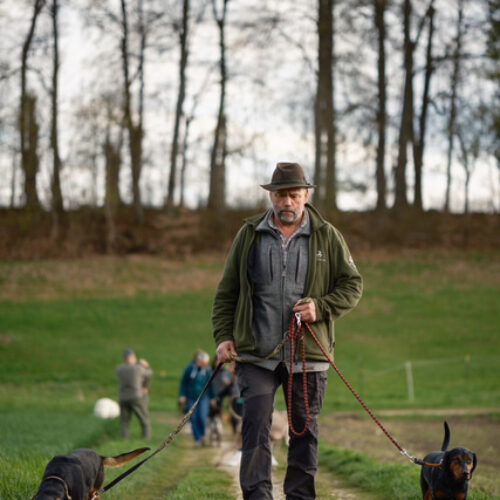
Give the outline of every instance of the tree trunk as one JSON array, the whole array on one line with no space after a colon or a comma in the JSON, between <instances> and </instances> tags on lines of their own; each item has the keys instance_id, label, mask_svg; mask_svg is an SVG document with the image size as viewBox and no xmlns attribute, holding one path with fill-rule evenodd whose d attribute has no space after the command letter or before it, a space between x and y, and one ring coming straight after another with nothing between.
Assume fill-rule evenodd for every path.
<instances>
[{"instance_id":1,"label":"tree trunk","mask_svg":"<svg viewBox=\"0 0 500 500\"><path fill-rule=\"evenodd\" d=\"M221 214L226 209L225 198L225 162L227 151L227 139L225 109L225 90L227 77L225 55L225 25L228 0L223 0L222 12L220 16L217 13L216 0L212 0L213 13L219 29L219 36L220 58L219 64L220 72L220 96L217 123L214 135L214 141L211 152L210 163L210 177L208 203L207 205L209 209L214 210L217 214Z\"/></svg>"},{"instance_id":2,"label":"tree trunk","mask_svg":"<svg viewBox=\"0 0 500 500\"><path fill-rule=\"evenodd\" d=\"M183 18L181 31L179 35L180 41L179 85L179 89L177 101L172 144L171 150L170 169L166 207L167 213L171 213L174 206L174 197L176 186L178 149L179 137L179 131L181 120L183 113L183 106L185 97L186 77L186 71L188 56L188 47L187 43L189 23L189 0L184 0L183 7Z\"/></svg>"},{"instance_id":3,"label":"tree trunk","mask_svg":"<svg viewBox=\"0 0 500 500\"><path fill-rule=\"evenodd\" d=\"M376 210L386 210L386 197L385 158L386 126L387 119L386 106L386 80L385 57L385 42L386 36L385 13L387 5L387 0L374 0L374 18L378 36L378 102L377 117L378 139L376 158L376 185L377 195Z\"/></svg>"},{"instance_id":4,"label":"tree trunk","mask_svg":"<svg viewBox=\"0 0 500 500\"><path fill-rule=\"evenodd\" d=\"M36 116L36 97L26 91L22 101L21 121L20 126L24 130L21 132L23 145L22 156L22 167L24 174L24 189L26 208L29 210L38 210L40 205L36 187L36 178L39 164L38 149L39 128Z\"/></svg>"},{"instance_id":5,"label":"tree trunk","mask_svg":"<svg viewBox=\"0 0 500 500\"><path fill-rule=\"evenodd\" d=\"M458 11L457 30L455 47L453 55L453 69L451 79L451 85L450 108L447 127L448 143L446 178L446 187L444 209L445 213L450 211L451 172L451 165L454 146L454 139L456 132L457 104L457 98L458 86L460 75L462 36L463 12L464 4L463 0L459 0L458 7Z\"/></svg>"},{"instance_id":6,"label":"tree trunk","mask_svg":"<svg viewBox=\"0 0 500 500\"><path fill-rule=\"evenodd\" d=\"M317 187L314 194L314 202L320 209L337 210L336 197L335 146L335 139L332 68L333 64L333 19L334 0L318 0L318 18L317 22L318 40L318 74L317 91L315 103L315 173L314 180Z\"/></svg>"},{"instance_id":7,"label":"tree trunk","mask_svg":"<svg viewBox=\"0 0 500 500\"><path fill-rule=\"evenodd\" d=\"M429 25L427 49L426 54L426 63L424 81L424 88L422 98L421 112L419 120L419 132L413 147L415 175L414 198L413 204L416 209L421 211L423 209L422 190L422 181L423 159L425 147L425 137L428 106L430 101L429 96L431 77L434 69L434 65L432 53L434 26L434 16L435 12L432 1L427 14L429 18Z\"/></svg>"},{"instance_id":8,"label":"tree trunk","mask_svg":"<svg viewBox=\"0 0 500 500\"><path fill-rule=\"evenodd\" d=\"M121 160L120 147L116 147L111 141L109 131L107 132L104 149L106 165L105 208L107 230L106 245L107 253L112 252L115 246L116 238L116 230L115 219L120 200L118 182L119 184L119 173Z\"/></svg>"},{"instance_id":9,"label":"tree trunk","mask_svg":"<svg viewBox=\"0 0 500 500\"><path fill-rule=\"evenodd\" d=\"M15 206L16 194L17 160L18 161L16 152L13 148L12 153L12 164L11 169L12 167L11 182L10 204L10 208L14 208Z\"/></svg>"},{"instance_id":10,"label":"tree trunk","mask_svg":"<svg viewBox=\"0 0 500 500\"><path fill-rule=\"evenodd\" d=\"M412 12L411 0L405 0L403 9L404 21L404 62L405 78L403 100L403 105L400 128L398 146L398 157L395 175L395 196L394 209L408 208L406 173L408 144L413 140L413 60L414 44L410 37L411 29L411 10Z\"/></svg>"},{"instance_id":11,"label":"tree trunk","mask_svg":"<svg viewBox=\"0 0 500 500\"><path fill-rule=\"evenodd\" d=\"M180 200L179 205L184 208L185 202L185 181L187 165L187 159L188 141L190 125L192 120L192 115L188 116L190 117L186 117L184 127L184 132L182 148L181 161L180 186Z\"/></svg>"},{"instance_id":12,"label":"tree trunk","mask_svg":"<svg viewBox=\"0 0 500 500\"><path fill-rule=\"evenodd\" d=\"M27 90L27 66L28 54L34 34L38 16L45 3L45 0L34 0L33 13L29 30L24 42L22 50L21 67L21 89L19 119L20 145L21 155L21 164L24 175L24 191L26 208L30 210L36 210L40 208L40 204L36 187L36 177L38 170L38 156L37 152L38 136L38 126L36 120L36 100L35 96L29 94Z\"/></svg>"},{"instance_id":13,"label":"tree trunk","mask_svg":"<svg viewBox=\"0 0 500 500\"><path fill-rule=\"evenodd\" d=\"M122 41L121 45L122 67L124 82L124 120L128 131L129 139L129 147L132 177L132 191L135 221L142 224L143 218L143 212L139 185L142 166L142 147L143 131L141 119L142 111L140 113L139 125L135 125L133 120L130 88L131 84L130 77L128 49L128 25L126 0L121 0L122 22ZM142 33L141 40L141 47L139 68L141 73L143 72L143 53L144 33ZM139 74L141 81L141 93L143 90L143 74ZM142 109L141 96L139 106Z\"/></svg>"},{"instance_id":14,"label":"tree trunk","mask_svg":"<svg viewBox=\"0 0 500 500\"><path fill-rule=\"evenodd\" d=\"M52 102L51 144L53 155L52 196L52 235L54 238L58 236L60 218L63 212L63 202L60 178L61 162L59 153L58 134L58 84L59 62L58 29L58 0L53 0L52 8L53 44L54 42L53 53L53 63L52 86L51 98Z\"/></svg>"}]
</instances>

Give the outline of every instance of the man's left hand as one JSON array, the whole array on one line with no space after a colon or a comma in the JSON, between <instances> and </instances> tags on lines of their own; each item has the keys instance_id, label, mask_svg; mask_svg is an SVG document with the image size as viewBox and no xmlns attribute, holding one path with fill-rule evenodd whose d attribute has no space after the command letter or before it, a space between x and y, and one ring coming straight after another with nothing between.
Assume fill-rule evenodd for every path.
<instances>
[{"instance_id":1,"label":"man's left hand","mask_svg":"<svg viewBox=\"0 0 500 500\"><path fill-rule=\"evenodd\" d=\"M314 301L309 298L301 299L297 301L293 308L293 313L300 313L301 317L301 321L312 323L316 321L316 310Z\"/></svg>"}]
</instances>

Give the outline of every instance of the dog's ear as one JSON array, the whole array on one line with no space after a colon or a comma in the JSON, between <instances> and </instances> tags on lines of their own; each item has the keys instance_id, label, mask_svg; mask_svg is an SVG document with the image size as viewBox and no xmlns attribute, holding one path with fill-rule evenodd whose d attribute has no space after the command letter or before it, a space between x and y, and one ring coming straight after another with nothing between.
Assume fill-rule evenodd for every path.
<instances>
[{"instance_id":1,"label":"dog's ear","mask_svg":"<svg viewBox=\"0 0 500 500\"><path fill-rule=\"evenodd\" d=\"M470 473L472 477L472 474L475 469L477 465L477 457L475 453L472 453L473 457L473 466Z\"/></svg>"},{"instance_id":2,"label":"dog's ear","mask_svg":"<svg viewBox=\"0 0 500 500\"><path fill-rule=\"evenodd\" d=\"M443 455L441 461L441 467L446 470L448 470L450 465L450 455L449 451L445 451Z\"/></svg>"}]
</instances>

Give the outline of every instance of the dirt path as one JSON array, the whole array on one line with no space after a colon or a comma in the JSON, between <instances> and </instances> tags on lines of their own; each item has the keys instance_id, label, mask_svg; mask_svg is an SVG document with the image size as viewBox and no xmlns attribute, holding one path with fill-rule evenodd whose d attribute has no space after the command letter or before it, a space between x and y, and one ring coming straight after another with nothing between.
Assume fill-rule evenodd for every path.
<instances>
[{"instance_id":1,"label":"dirt path","mask_svg":"<svg viewBox=\"0 0 500 500\"><path fill-rule=\"evenodd\" d=\"M345 500L376 500L373 496L347 485L340 479L320 470L317 474L316 478L317 498L322 499ZM242 497L239 485L239 466L237 450L231 436L225 435L221 447L215 452L214 463L227 472L233 477L233 492L235 500L242 500ZM274 455L278 463L277 465L273 466L273 494L274 500L285 500L285 496L283 492L283 484L286 468L286 447L275 447Z\"/></svg>"}]
</instances>

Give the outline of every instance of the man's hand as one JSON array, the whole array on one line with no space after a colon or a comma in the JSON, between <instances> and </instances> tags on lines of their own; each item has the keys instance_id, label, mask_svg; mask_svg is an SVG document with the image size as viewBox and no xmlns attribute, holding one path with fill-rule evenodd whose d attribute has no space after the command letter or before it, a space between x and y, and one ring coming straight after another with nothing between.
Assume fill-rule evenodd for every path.
<instances>
[{"instance_id":1,"label":"man's hand","mask_svg":"<svg viewBox=\"0 0 500 500\"><path fill-rule=\"evenodd\" d=\"M220 343L217 347L216 351L217 359L218 363L222 363L231 362L234 356L237 356L234 343L232 340L227 340Z\"/></svg>"},{"instance_id":2,"label":"man's hand","mask_svg":"<svg viewBox=\"0 0 500 500\"><path fill-rule=\"evenodd\" d=\"M309 298L304 298L297 301L293 308L293 313L300 313L301 317L301 321L312 323L316 321L316 311L315 304L313 300Z\"/></svg>"}]
</instances>

